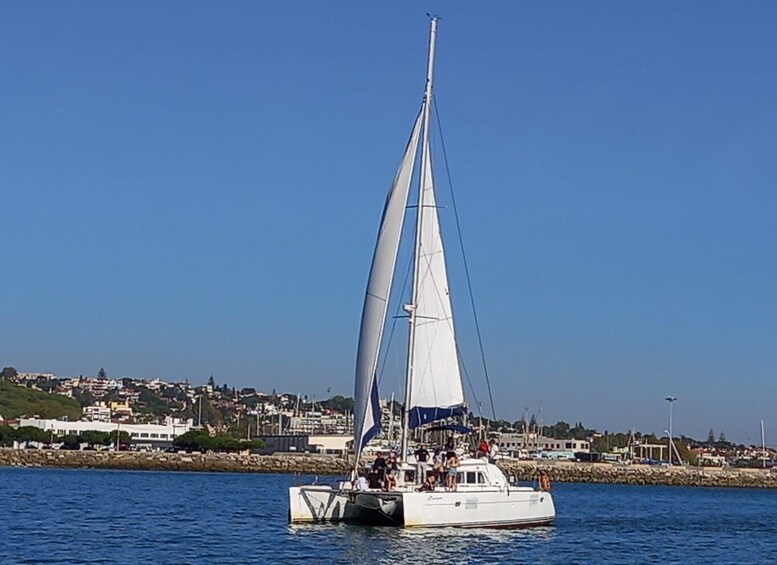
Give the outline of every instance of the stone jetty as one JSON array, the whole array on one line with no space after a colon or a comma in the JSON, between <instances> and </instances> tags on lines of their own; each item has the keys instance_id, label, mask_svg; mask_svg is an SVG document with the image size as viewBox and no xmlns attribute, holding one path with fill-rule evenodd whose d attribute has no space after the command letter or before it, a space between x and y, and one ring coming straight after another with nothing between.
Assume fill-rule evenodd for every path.
<instances>
[{"instance_id":1,"label":"stone jetty","mask_svg":"<svg viewBox=\"0 0 777 565\"><path fill-rule=\"evenodd\" d=\"M166 471L281 473L316 475L346 475L350 465L344 459L327 456L295 454L256 455L215 453L160 453L20 449L0 448L0 466L79 468ZM506 474L524 482L535 480L540 471L546 471L555 483L593 483L616 484L761 488L777 488L777 472L757 469L731 469L560 462L505 461L499 463Z\"/></svg>"},{"instance_id":2,"label":"stone jetty","mask_svg":"<svg viewBox=\"0 0 777 565\"><path fill-rule=\"evenodd\" d=\"M525 461L504 461L499 464L506 475L515 477L519 481L534 481L540 471L546 471L553 482L574 483L589 483L643 485L688 486L758 488L777 488L777 471L757 469L741 469L680 466L632 465L618 465L603 463L545 462L540 463Z\"/></svg>"},{"instance_id":3,"label":"stone jetty","mask_svg":"<svg viewBox=\"0 0 777 565\"><path fill-rule=\"evenodd\" d=\"M280 454L267 456L225 453L200 453L128 452L20 449L0 448L0 466L49 467L165 471L226 472L267 473L291 473L327 475L344 475L349 467L345 460L329 456Z\"/></svg>"}]
</instances>

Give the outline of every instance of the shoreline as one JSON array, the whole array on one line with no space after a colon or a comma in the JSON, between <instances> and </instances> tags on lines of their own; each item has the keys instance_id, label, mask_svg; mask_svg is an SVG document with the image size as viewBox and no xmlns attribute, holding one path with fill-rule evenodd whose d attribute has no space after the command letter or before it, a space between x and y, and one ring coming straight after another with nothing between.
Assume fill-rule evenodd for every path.
<instances>
[{"instance_id":1,"label":"shoreline","mask_svg":"<svg viewBox=\"0 0 777 565\"><path fill-rule=\"evenodd\" d=\"M269 473L342 476L348 473L349 463L343 459L329 456L304 454L246 455L242 454L208 453L203 454L49 450L0 448L0 467L30 467L170 471ZM522 482L533 481L541 470L547 471L552 482L642 485L722 487L777 489L777 471L757 469L734 469L629 465L624 466L601 463L514 461L502 461L498 464L506 474Z\"/></svg>"}]
</instances>

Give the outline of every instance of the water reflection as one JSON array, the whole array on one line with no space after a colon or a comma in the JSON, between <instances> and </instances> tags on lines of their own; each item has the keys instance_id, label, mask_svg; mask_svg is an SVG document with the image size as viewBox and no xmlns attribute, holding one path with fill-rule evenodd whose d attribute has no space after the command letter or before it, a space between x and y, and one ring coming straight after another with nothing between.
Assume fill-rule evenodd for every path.
<instances>
[{"instance_id":1,"label":"water reflection","mask_svg":"<svg viewBox=\"0 0 777 565\"><path fill-rule=\"evenodd\" d=\"M371 555L370 561L377 564L416 563L428 564L444 561L455 556L457 561L464 563L492 562L496 561L515 562L517 557L528 550L532 553L548 551L541 546L552 544L556 536L556 528L550 527L511 530L503 529L421 528L411 529L340 524L321 525L293 525L288 527L291 534L304 540L306 545L324 541L335 544L344 561L354 563L363 561L366 553Z\"/></svg>"}]
</instances>

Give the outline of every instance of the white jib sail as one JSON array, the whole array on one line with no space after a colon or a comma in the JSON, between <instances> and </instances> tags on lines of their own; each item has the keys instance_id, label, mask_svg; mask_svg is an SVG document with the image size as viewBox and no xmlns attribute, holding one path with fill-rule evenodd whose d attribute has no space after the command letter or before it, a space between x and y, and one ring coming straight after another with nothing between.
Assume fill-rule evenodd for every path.
<instances>
[{"instance_id":1,"label":"white jib sail","mask_svg":"<svg viewBox=\"0 0 777 565\"><path fill-rule=\"evenodd\" d=\"M463 407L465 402L461 380L443 248L439 225L430 159L425 158L426 167L421 176L423 190L419 212L423 214L418 255L416 259L419 263L417 300L415 312L416 321L414 343L413 370L409 402L412 413L411 427L450 415L451 409ZM428 140L423 150L429 155Z\"/></svg>"},{"instance_id":2,"label":"white jib sail","mask_svg":"<svg viewBox=\"0 0 777 565\"><path fill-rule=\"evenodd\" d=\"M416 120L402 160L390 189L384 208L367 287L362 316L356 364L354 403L354 437L357 460L365 443L380 431L380 407L378 403L376 372L386 314L410 184L417 151L421 120L420 114Z\"/></svg>"}]
</instances>

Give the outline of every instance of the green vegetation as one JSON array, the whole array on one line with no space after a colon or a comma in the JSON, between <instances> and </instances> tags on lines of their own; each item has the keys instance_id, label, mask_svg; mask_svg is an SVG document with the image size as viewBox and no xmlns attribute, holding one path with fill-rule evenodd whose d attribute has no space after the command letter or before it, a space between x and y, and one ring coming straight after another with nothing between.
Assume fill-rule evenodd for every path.
<instances>
[{"instance_id":1,"label":"green vegetation","mask_svg":"<svg viewBox=\"0 0 777 565\"><path fill-rule=\"evenodd\" d=\"M6 425L0 425L0 446L5 447L13 446L14 441L22 442L35 442L47 444L51 442L64 444L66 448L76 449L82 444L87 444L92 447L101 446L115 445L116 441L117 431L105 432L90 430L85 431L80 434L70 434L60 437L52 437L51 433L36 427L29 426L21 427L16 429ZM130 435L124 431L120 431L121 444L128 445L132 442Z\"/></svg>"},{"instance_id":2,"label":"green vegetation","mask_svg":"<svg viewBox=\"0 0 777 565\"><path fill-rule=\"evenodd\" d=\"M192 430L174 439L173 445L181 449L196 451L224 451L229 452L240 451L246 449L263 447L264 443L260 440L255 440L251 441L235 439L226 435L220 434L212 436L205 432Z\"/></svg>"},{"instance_id":3,"label":"green vegetation","mask_svg":"<svg viewBox=\"0 0 777 565\"><path fill-rule=\"evenodd\" d=\"M90 391L76 388L73 391L73 397L79 404L83 408L92 405L97 401Z\"/></svg>"},{"instance_id":4,"label":"green vegetation","mask_svg":"<svg viewBox=\"0 0 777 565\"><path fill-rule=\"evenodd\" d=\"M6 419L37 415L43 418L57 418L66 417L72 420L78 420L81 416L81 407L76 400L57 394L51 394L19 386L5 380L0 380L0 414Z\"/></svg>"},{"instance_id":5,"label":"green vegetation","mask_svg":"<svg viewBox=\"0 0 777 565\"><path fill-rule=\"evenodd\" d=\"M39 428L29 426L17 428L13 428L7 425L0 425L0 446L5 447L12 447L15 441L23 442L28 441L33 441L43 443L47 443L50 439L50 434Z\"/></svg>"},{"instance_id":6,"label":"green vegetation","mask_svg":"<svg viewBox=\"0 0 777 565\"><path fill-rule=\"evenodd\" d=\"M329 399L321 401L320 405L323 409L334 410L344 413L353 411L354 403L353 398L337 395Z\"/></svg>"},{"instance_id":7,"label":"green vegetation","mask_svg":"<svg viewBox=\"0 0 777 565\"><path fill-rule=\"evenodd\" d=\"M136 388L140 391L139 400L139 411L142 413L147 413L159 417L169 415L171 411L171 408L165 400L155 391L141 385Z\"/></svg>"}]
</instances>

